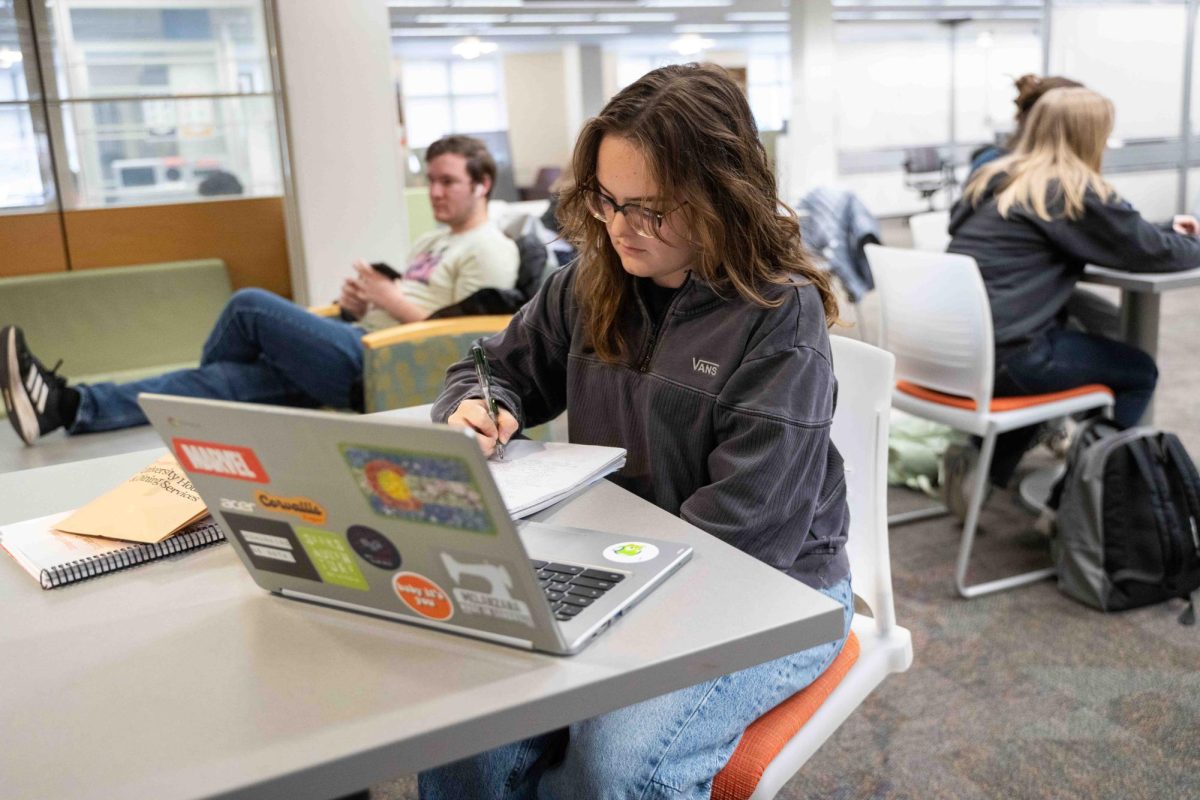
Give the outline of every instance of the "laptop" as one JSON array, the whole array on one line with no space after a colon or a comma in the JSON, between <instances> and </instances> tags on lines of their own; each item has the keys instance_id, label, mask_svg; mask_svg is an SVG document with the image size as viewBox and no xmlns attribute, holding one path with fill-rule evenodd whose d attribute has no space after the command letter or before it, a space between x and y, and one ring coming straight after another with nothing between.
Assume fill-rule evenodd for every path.
<instances>
[{"instance_id":1,"label":"laptop","mask_svg":"<svg viewBox=\"0 0 1200 800\"><path fill-rule=\"evenodd\" d=\"M439 629L516 647L562 655L575 654L691 558L692 548L676 543L534 522L513 522L472 433L448 426L379 420L363 416L142 393L140 405L201 496L257 585L282 596Z\"/></svg>"}]
</instances>

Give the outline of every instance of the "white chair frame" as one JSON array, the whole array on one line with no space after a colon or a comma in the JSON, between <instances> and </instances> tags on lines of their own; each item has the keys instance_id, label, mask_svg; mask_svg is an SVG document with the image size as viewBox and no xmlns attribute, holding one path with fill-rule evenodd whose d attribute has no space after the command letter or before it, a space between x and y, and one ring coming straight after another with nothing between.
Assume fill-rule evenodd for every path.
<instances>
[{"instance_id":1,"label":"white chair frame","mask_svg":"<svg viewBox=\"0 0 1200 800\"><path fill-rule=\"evenodd\" d=\"M987 293L974 259L964 255L918 251L868 245L865 250L880 294L881 346L896 357L896 378L938 392L972 399L975 408L970 410L930 401L896 390L892 396L895 408L983 438L975 481L972 486L955 571L956 588L963 597L969 598L1009 589L1054 576L1053 568L1045 568L976 584L967 584L968 567L998 434L1087 410L1110 410L1114 399L1108 392L1095 392L1009 411L992 412L994 349L992 321ZM947 513L944 506L893 516L888 522L897 525Z\"/></svg>"},{"instance_id":2,"label":"white chair frame","mask_svg":"<svg viewBox=\"0 0 1200 800\"><path fill-rule=\"evenodd\" d=\"M867 605L874 617L855 614L851 625L860 643L860 656L821 706L765 769L750 800L771 799L888 675L905 671L912 664L912 634L895 622L886 512L887 496L887 449L894 361L891 355L870 345L838 335L831 338L835 376L838 381L838 404L833 418L831 438L844 459L850 517L850 527L847 548L855 594Z\"/></svg>"},{"instance_id":3,"label":"white chair frame","mask_svg":"<svg viewBox=\"0 0 1200 800\"><path fill-rule=\"evenodd\" d=\"M944 253L951 239L948 229L950 218L950 211L942 210L918 213L909 217L908 223L914 249L918 250Z\"/></svg>"}]
</instances>

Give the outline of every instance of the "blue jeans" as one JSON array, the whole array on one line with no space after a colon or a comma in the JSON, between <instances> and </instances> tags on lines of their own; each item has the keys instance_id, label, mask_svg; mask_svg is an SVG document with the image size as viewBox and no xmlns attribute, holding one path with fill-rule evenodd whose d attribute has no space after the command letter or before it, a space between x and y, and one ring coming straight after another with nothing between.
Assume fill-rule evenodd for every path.
<instances>
[{"instance_id":1,"label":"blue jeans","mask_svg":"<svg viewBox=\"0 0 1200 800\"><path fill-rule=\"evenodd\" d=\"M123 384L105 383L75 386L82 396L78 413L68 432L72 434L110 430L144 424L148 421L136 403L137 394L144 392L305 407L328 406L339 408L351 408L356 385L361 381L363 364L362 329L339 320L320 318L294 303L263 289L242 289L231 296L202 349L200 366Z\"/></svg>"},{"instance_id":2,"label":"blue jeans","mask_svg":"<svg viewBox=\"0 0 1200 800\"><path fill-rule=\"evenodd\" d=\"M1114 418L1117 423L1126 427L1136 425L1149 403L1156 385L1158 371L1152 358L1142 350L1119 341L1070 330L1054 329L998 360L993 391L996 397L1050 393L1094 383L1103 384L1114 391ZM1023 453L1030 447L1037 433L1037 425L1001 434L998 438L990 472L992 482L1002 487L1008 483Z\"/></svg>"},{"instance_id":3,"label":"blue jeans","mask_svg":"<svg viewBox=\"0 0 1200 800\"><path fill-rule=\"evenodd\" d=\"M521 741L419 774L421 800L447 800L451 798L571 800L575 798L626 800L661 798L708 800L713 778L728 761L746 727L769 709L811 683L835 660L845 638L583 721L566 728ZM846 608L844 636L854 612L849 578L823 591Z\"/></svg>"}]
</instances>

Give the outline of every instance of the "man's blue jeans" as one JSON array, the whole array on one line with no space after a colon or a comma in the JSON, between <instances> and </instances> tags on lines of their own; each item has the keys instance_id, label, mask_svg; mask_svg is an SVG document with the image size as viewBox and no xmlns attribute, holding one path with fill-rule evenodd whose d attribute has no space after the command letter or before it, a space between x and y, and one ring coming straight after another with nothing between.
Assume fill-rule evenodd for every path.
<instances>
[{"instance_id":1,"label":"man's blue jeans","mask_svg":"<svg viewBox=\"0 0 1200 800\"><path fill-rule=\"evenodd\" d=\"M82 396L77 416L69 430L71 434L109 430L144 424L148 421L136 403L137 394L144 392L305 407L329 406L339 408L351 408L354 388L361 379L363 365L362 328L334 319L321 318L279 296L261 289L242 289L230 298L203 347L200 366L123 384L105 383L75 386Z\"/></svg>"},{"instance_id":2,"label":"man's blue jeans","mask_svg":"<svg viewBox=\"0 0 1200 800\"><path fill-rule=\"evenodd\" d=\"M491 800L623 800L671 798L678 800L708 800L713 777L726 765L746 727L768 710L815 680L832 662L841 649L845 638L605 714L543 735L520 741L419 775L421 800L477 798ZM823 591L845 607L845 636L854 610L849 578ZM605 635L620 635L619 628Z\"/></svg>"},{"instance_id":3,"label":"man's blue jeans","mask_svg":"<svg viewBox=\"0 0 1200 800\"><path fill-rule=\"evenodd\" d=\"M1124 427L1136 425L1150 402L1157 381L1158 371L1152 358L1140 349L1116 340L1071 330L1055 329L1035 339L1027 345L998 359L993 392L997 397L1051 393L1094 383L1108 386L1114 393L1114 420ZM1023 453L1030 447L1037 433L1037 425L1001 434L997 440L990 475L992 482L1001 486L1006 485L1014 472Z\"/></svg>"}]
</instances>

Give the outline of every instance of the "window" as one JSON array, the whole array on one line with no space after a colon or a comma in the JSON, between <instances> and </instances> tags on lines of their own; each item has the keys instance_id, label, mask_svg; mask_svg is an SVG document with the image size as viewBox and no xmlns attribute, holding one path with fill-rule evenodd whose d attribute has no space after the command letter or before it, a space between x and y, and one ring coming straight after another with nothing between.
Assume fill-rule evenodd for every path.
<instances>
[{"instance_id":1,"label":"window","mask_svg":"<svg viewBox=\"0 0 1200 800\"><path fill-rule=\"evenodd\" d=\"M760 131L781 131L790 112L790 58L786 53L775 54L749 55L747 67L747 79L749 103Z\"/></svg>"},{"instance_id":2,"label":"window","mask_svg":"<svg viewBox=\"0 0 1200 800\"><path fill-rule=\"evenodd\" d=\"M262 0L224 0L209 7L195 2L182 9L164 0L126 0L109 4L88 0L0 0L0 164L0 205L44 205L48 191L39 191L35 176L50 177L38 158L37 124L44 120L58 175L64 209L188 201L219 194L272 195L282 194L280 153ZM16 54L38 53L43 72L38 83L25 79L26 86L45 86L47 96L23 107L3 102L21 82L16 72L29 55L16 62L10 54L17 39ZM5 13L25 27L5 26Z\"/></svg>"},{"instance_id":3,"label":"window","mask_svg":"<svg viewBox=\"0 0 1200 800\"><path fill-rule=\"evenodd\" d=\"M449 60L408 60L402 64L402 87L407 137L410 147L423 148L445 135L454 133L467 134L507 130L507 120L503 92L503 76L499 59L483 59L471 60L453 59Z\"/></svg>"}]
</instances>

